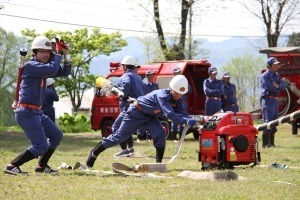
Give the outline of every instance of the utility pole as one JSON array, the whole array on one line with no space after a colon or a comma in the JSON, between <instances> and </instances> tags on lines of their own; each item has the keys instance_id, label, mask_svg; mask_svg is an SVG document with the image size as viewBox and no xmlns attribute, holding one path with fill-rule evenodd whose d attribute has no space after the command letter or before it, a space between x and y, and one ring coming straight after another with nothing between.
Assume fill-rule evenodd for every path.
<instances>
[{"instance_id":1,"label":"utility pole","mask_svg":"<svg viewBox=\"0 0 300 200\"><path fill-rule=\"evenodd\" d=\"M188 59L191 60L192 60L192 5L190 6L189 15L189 38L188 53Z\"/></svg>"}]
</instances>

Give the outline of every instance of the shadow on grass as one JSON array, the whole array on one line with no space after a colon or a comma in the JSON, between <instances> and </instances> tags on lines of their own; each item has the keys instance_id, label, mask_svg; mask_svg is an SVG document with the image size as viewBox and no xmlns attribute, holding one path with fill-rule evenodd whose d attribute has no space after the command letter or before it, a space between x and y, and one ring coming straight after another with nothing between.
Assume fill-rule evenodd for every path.
<instances>
[{"instance_id":1,"label":"shadow on grass","mask_svg":"<svg viewBox=\"0 0 300 200\"><path fill-rule=\"evenodd\" d=\"M99 133L89 133L67 134L69 133L65 134L59 147L60 152L61 151L72 151L77 150L84 149L88 148L89 149L95 146L100 141L101 137ZM8 151L14 152L24 150L24 148L26 148L31 145L30 141L27 139L24 133L15 133L7 132L3 133L4 132L0 133L0 147Z\"/></svg>"}]
</instances>

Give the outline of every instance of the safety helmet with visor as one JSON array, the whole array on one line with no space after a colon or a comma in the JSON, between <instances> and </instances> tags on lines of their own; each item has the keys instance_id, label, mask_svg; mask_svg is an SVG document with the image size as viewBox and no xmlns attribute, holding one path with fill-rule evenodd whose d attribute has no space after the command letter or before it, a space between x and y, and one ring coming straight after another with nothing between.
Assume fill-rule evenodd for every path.
<instances>
[{"instance_id":1,"label":"safety helmet with visor","mask_svg":"<svg viewBox=\"0 0 300 200\"><path fill-rule=\"evenodd\" d=\"M32 50L35 49L51 50L52 50L51 44L49 39L47 37L43 36L38 36L33 40L31 48Z\"/></svg>"},{"instance_id":2,"label":"safety helmet with visor","mask_svg":"<svg viewBox=\"0 0 300 200\"><path fill-rule=\"evenodd\" d=\"M188 91L188 82L185 76L183 75L176 75L178 76L174 76L172 80L170 81L169 86L171 89L180 94L186 94Z\"/></svg>"},{"instance_id":3,"label":"safety helmet with visor","mask_svg":"<svg viewBox=\"0 0 300 200\"><path fill-rule=\"evenodd\" d=\"M47 78L46 83L46 85L47 87L53 84L54 83L55 83L54 79L52 78Z\"/></svg>"},{"instance_id":4,"label":"safety helmet with visor","mask_svg":"<svg viewBox=\"0 0 300 200\"><path fill-rule=\"evenodd\" d=\"M126 56L122 59L121 64L122 65L130 65L135 66L135 59L131 56Z\"/></svg>"}]
</instances>

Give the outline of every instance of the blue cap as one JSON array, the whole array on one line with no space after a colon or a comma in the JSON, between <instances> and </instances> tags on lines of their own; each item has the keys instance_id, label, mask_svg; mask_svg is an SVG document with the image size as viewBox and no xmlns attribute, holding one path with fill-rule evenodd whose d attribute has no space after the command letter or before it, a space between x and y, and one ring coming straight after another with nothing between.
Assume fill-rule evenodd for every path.
<instances>
[{"instance_id":1,"label":"blue cap","mask_svg":"<svg viewBox=\"0 0 300 200\"><path fill-rule=\"evenodd\" d=\"M146 73L146 75L153 74L155 73L151 70L147 70Z\"/></svg>"},{"instance_id":2,"label":"blue cap","mask_svg":"<svg viewBox=\"0 0 300 200\"><path fill-rule=\"evenodd\" d=\"M176 73L180 73L181 71L182 70L178 67L174 68L173 71L174 75Z\"/></svg>"},{"instance_id":3,"label":"blue cap","mask_svg":"<svg viewBox=\"0 0 300 200\"><path fill-rule=\"evenodd\" d=\"M228 72L224 72L223 75L223 77L228 78L230 77L230 73Z\"/></svg>"},{"instance_id":4,"label":"blue cap","mask_svg":"<svg viewBox=\"0 0 300 200\"><path fill-rule=\"evenodd\" d=\"M270 57L269 59L268 57L267 64L270 65L275 64L279 64L280 62L274 57Z\"/></svg>"},{"instance_id":5,"label":"blue cap","mask_svg":"<svg viewBox=\"0 0 300 200\"><path fill-rule=\"evenodd\" d=\"M216 74L217 72L217 68L215 67L209 67L208 70L209 74Z\"/></svg>"}]
</instances>

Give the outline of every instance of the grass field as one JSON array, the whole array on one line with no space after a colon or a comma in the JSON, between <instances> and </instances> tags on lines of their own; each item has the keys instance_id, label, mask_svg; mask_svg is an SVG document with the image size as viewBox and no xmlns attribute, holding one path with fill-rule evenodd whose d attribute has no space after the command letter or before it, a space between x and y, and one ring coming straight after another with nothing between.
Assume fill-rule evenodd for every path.
<instances>
[{"instance_id":1,"label":"grass field","mask_svg":"<svg viewBox=\"0 0 300 200\"><path fill-rule=\"evenodd\" d=\"M29 172L29 176L11 176L0 172L0 199L286 199L299 199L300 195L300 135L291 135L291 127L288 123L279 127L276 137L276 148L261 149L261 155L262 159L261 166L252 167L244 166L232 170L237 174L248 179L240 181L235 180L227 181L198 180L176 177L183 169L201 173L201 163L197 160L199 148L198 142L194 141L191 134L187 136L180 153L176 160L167 166L167 173L155 173L156 175L165 176L165 178L152 178L146 177L140 178L131 176L111 175L100 173L85 172L78 170L71 171L61 170L58 176L35 174L34 170L37 160L26 163L20 169ZM56 169L62 162L72 165L77 161L85 163L86 158L90 150L100 140L100 134L95 132L77 134L71 133L66 133L61 144L48 164ZM113 154L119 151L119 146L114 147L107 150L99 156L95 164L94 169L102 171L111 171L111 163L120 162L129 166L139 163L155 162L155 150L151 142L134 143L135 151L145 156L141 158L114 158ZM0 133L0 162L2 168L14 158L20 151L25 149L29 144L23 133ZM171 141L167 141L167 147L163 161L167 162L174 154L177 144ZM273 162L287 165L291 168L285 170L266 167Z\"/></svg>"}]
</instances>

